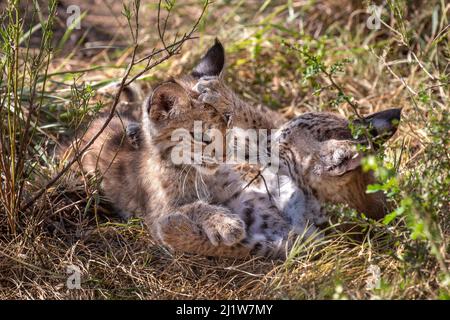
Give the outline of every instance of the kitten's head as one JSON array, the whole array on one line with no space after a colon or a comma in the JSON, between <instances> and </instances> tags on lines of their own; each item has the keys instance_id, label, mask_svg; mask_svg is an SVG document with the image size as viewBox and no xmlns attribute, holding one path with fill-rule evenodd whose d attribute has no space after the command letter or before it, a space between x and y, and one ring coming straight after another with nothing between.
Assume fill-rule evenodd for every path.
<instances>
[{"instance_id":1,"label":"kitten's head","mask_svg":"<svg viewBox=\"0 0 450 320\"><path fill-rule=\"evenodd\" d=\"M389 139L396 131L400 119L401 109L388 109L351 122L340 116L328 113L307 113L293 119L280 129L278 138L280 143L280 170L296 179L299 184L308 184L317 194L320 199L336 203L345 203L372 218L378 219L383 217L386 213L384 193L380 193L366 194L367 186L375 182L372 172L363 172L361 165L361 159L366 153L376 151L380 145ZM351 129L351 123L355 129L359 128L366 132L366 135L360 135L358 139L354 138ZM358 149L358 144L368 146L369 151L363 152ZM372 143L368 141L369 136Z\"/></svg>"},{"instance_id":2,"label":"kitten's head","mask_svg":"<svg viewBox=\"0 0 450 320\"><path fill-rule=\"evenodd\" d=\"M143 113L144 117L143 122L150 141L163 158L168 160L177 165L191 165L202 173L213 173L218 167L218 163L223 161L223 153L217 152L216 140L225 137L228 119L212 106L198 101L198 93L191 90L198 78L205 76L218 76L222 70L224 63L224 54L222 45L218 41L210 48L190 74L159 85L145 103ZM222 140L222 145L226 144Z\"/></svg>"}]
</instances>

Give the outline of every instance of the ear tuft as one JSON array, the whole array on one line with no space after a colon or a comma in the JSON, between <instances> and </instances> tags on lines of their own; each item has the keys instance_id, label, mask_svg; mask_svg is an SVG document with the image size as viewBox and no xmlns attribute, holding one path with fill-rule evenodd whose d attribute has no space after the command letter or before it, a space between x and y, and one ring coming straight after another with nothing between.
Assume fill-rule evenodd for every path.
<instances>
[{"instance_id":1,"label":"ear tuft","mask_svg":"<svg viewBox=\"0 0 450 320\"><path fill-rule=\"evenodd\" d=\"M147 111L149 114L150 119L156 122L167 118L170 112L173 108L177 108L186 107L190 105L190 100L187 94L183 88L179 85L175 83L170 82L168 83L164 83L160 85L153 91L152 95L149 100L147 107Z\"/></svg>"},{"instance_id":2,"label":"ear tuft","mask_svg":"<svg viewBox=\"0 0 450 320\"><path fill-rule=\"evenodd\" d=\"M216 37L215 43L207 52L201 59L197 65L192 71L191 75L196 78L200 78L206 76L219 76L223 69L225 62L225 52L223 47L219 40Z\"/></svg>"}]
</instances>

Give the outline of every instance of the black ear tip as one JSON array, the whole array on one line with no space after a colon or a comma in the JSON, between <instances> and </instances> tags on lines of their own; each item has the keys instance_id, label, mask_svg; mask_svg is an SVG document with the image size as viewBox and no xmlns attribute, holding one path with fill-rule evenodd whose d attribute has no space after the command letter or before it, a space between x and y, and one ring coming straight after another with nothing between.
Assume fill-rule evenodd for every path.
<instances>
[{"instance_id":1,"label":"black ear tip","mask_svg":"<svg viewBox=\"0 0 450 320\"><path fill-rule=\"evenodd\" d=\"M210 48L209 49L205 55L205 57L208 56L214 55L218 56L215 58L219 60L224 60L225 51L223 46L221 42L217 39L219 38L215 38L214 45Z\"/></svg>"},{"instance_id":2,"label":"black ear tip","mask_svg":"<svg viewBox=\"0 0 450 320\"><path fill-rule=\"evenodd\" d=\"M392 108L388 109L374 113L364 118L363 124L360 121L355 122L361 124L371 127L370 132L373 137L382 137L382 140L378 140L383 142L395 134L400 122L402 108Z\"/></svg>"},{"instance_id":3,"label":"black ear tip","mask_svg":"<svg viewBox=\"0 0 450 320\"><path fill-rule=\"evenodd\" d=\"M389 109L378 112L370 115L365 118L368 120L380 119L389 120L396 120L400 121L402 108L391 108L393 109Z\"/></svg>"},{"instance_id":4,"label":"black ear tip","mask_svg":"<svg viewBox=\"0 0 450 320\"><path fill-rule=\"evenodd\" d=\"M200 78L204 76L218 76L223 69L225 62L225 51L223 46L219 40L216 38L213 46L209 48L205 55L201 59L197 66L193 70L191 74L196 78Z\"/></svg>"},{"instance_id":5,"label":"black ear tip","mask_svg":"<svg viewBox=\"0 0 450 320\"><path fill-rule=\"evenodd\" d=\"M391 124L394 120L394 123L393 124L397 126L401 118L401 114L402 108L395 108L387 111L391 111L389 115L388 115L391 122Z\"/></svg>"},{"instance_id":6,"label":"black ear tip","mask_svg":"<svg viewBox=\"0 0 450 320\"><path fill-rule=\"evenodd\" d=\"M213 48L218 52L224 57L225 55L225 51L224 47L218 38L215 38L214 45L211 49L213 49Z\"/></svg>"},{"instance_id":7,"label":"black ear tip","mask_svg":"<svg viewBox=\"0 0 450 320\"><path fill-rule=\"evenodd\" d=\"M399 120L400 120L402 111L403 108L401 106L400 108L396 108L392 109L393 111L393 118Z\"/></svg>"}]
</instances>

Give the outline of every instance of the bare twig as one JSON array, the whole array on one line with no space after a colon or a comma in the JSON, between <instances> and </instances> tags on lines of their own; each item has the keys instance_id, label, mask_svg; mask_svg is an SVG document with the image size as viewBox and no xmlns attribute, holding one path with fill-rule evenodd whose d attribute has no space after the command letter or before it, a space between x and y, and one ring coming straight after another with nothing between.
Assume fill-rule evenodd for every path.
<instances>
[{"instance_id":1,"label":"bare twig","mask_svg":"<svg viewBox=\"0 0 450 320\"><path fill-rule=\"evenodd\" d=\"M150 63L152 58L161 53L165 51L170 57L179 53L179 51L184 42L193 39L197 39L192 35L197 29L198 25L203 17L210 2L209 0L206 0L202 8L202 10L199 16L189 32L185 33L179 41L175 39L173 43L167 46L164 38L165 30L167 26L167 21L166 21L162 30L160 28L160 8L161 2L159 3L158 8L158 31L160 39L163 44L164 48L156 50L154 50L149 54L140 59L136 60L136 64L140 63L147 60L147 64L145 68L130 79L125 85L126 86L133 82L145 73L151 69L156 65Z\"/></svg>"}]
</instances>

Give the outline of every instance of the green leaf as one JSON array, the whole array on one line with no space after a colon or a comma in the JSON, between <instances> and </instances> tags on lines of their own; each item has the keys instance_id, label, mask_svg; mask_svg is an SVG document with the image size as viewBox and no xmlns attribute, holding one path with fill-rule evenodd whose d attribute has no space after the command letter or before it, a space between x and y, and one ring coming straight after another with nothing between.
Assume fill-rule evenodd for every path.
<instances>
[{"instance_id":1,"label":"green leaf","mask_svg":"<svg viewBox=\"0 0 450 320\"><path fill-rule=\"evenodd\" d=\"M397 216L397 212L395 211L385 216L383 220L383 224L387 225L394 220Z\"/></svg>"},{"instance_id":2,"label":"green leaf","mask_svg":"<svg viewBox=\"0 0 450 320\"><path fill-rule=\"evenodd\" d=\"M380 191L384 190L383 189L383 185L379 184L370 184L372 185L368 185L366 192L366 193L371 194L369 193L374 193Z\"/></svg>"}]
</instances>

